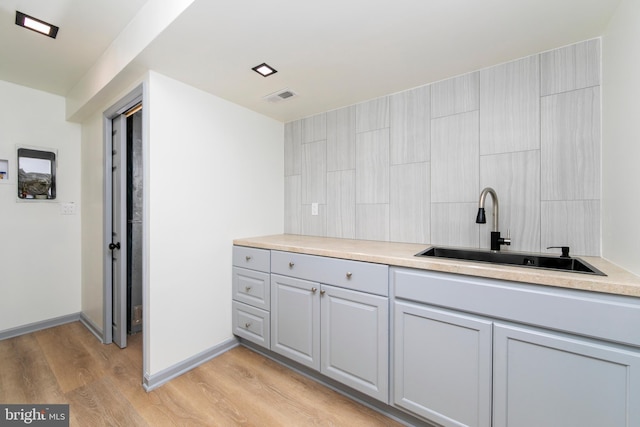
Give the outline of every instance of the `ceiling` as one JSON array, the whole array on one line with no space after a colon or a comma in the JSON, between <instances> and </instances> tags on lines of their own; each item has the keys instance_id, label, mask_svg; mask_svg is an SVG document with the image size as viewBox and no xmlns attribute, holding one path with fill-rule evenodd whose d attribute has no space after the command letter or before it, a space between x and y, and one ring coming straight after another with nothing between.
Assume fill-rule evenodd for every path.
<instances>
[{"instance_id":1,"label":"ceiling","mask_svg":"<svg viewBox=\"0 0 640 427\"><path fill-rule=\"evenodd\" d=\"M118 0L104 1L70 0L1 0L0 5L0 79L36 89L64 96L91 67L147 0ZM52 39L15 25L16 10L60 27L57 38Z\"/></svg>"},{"instance_id":2,"label":"ceiling","mask_svg":"<svg viewBox=\"0 0 640 427\"><path fill-rule=\"evenodd\" d=\"M385 95L597 36L603 33L620 0L326 0L322 1L278 0L195 0L169 27L146 47L132 64L156 71L278 120L285 122ZM0 79L64 96L70 91L141 8L147 0L113 0L106 2L79 0L3 0L0 4ZM53 40L14 25L15 9L60 26L58 38ZM292 89L298 96L276 103L267 102L263 97L283 89ZM279 72L265 79L250 68L266 61Z\"/></svg>"}]
</instances>

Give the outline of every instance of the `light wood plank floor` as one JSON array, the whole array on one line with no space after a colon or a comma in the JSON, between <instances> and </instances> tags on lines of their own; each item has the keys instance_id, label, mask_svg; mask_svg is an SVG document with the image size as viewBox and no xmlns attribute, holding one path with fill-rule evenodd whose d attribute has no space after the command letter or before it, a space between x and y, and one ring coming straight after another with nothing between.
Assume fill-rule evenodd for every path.
<instances>
[{"instance_id":1,"label":"light wood plank floor","mask_svg":"<svg viewBox=\"0 0 640 427\"><path fill-rule=\"evenodd\" d=\"M0 403L70 404L71 426L304 426L308 425L331 426L401 426L398 423L274 362L243 347L233 349L149 393L142 388L142 335L129 337L129 346L122 350L114 345L102 345L79 321L69 324L5 340L0 341Z\"/></svg>"}]
</instances>

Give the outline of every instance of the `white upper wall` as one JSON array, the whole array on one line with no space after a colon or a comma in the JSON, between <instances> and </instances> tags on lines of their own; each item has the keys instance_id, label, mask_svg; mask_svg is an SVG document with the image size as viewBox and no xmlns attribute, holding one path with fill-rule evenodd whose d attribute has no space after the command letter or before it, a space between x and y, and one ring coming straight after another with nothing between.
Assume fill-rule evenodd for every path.
<instances>
[{"instance_id":1,"label":"white upper wall","mask_svg":"<svg viewBox=\"0 0 640 427\"><path fill-rule=\"evenodd\" d=\"M283 124L157 73L150 72L148 88L149 102L145 107L149 116L148 155L146 198L148 213L146 228L148 239L148 280L145 284L146 306L145 319L145 375L153 375L231 338L231 287L232 243L234 238L283 232L284 177Z\"/></svg>"},{"instance_id":2,"label":"white upper wall","mask_svg":"<svg viewBox=\"0 0 640 427\"><path fill-rule=\"evenodd\" d=\"M0 182L0 243L2 247L0 258L0 331L80 312L80 202L80 126L66 121L64 98L59 96L0 81L0 159L9 160L9 181ZM57 197L55 201L17 201L17 158L16 148L17 144L57 149ZM74 215L61 215L60 202L74 202L78 212Z\"/></svg>"},{"instance_id":3,"label":"white upper wall","mask_svg":"<svg viewBox=\"0 0 640 427\"><path fill-rule=\"evenodd\" d=\"M640 192L637 187L640 181L640 100L637 95L640 91L640 25L640 2L636 0L623 0L603 37L603 156L602 227L603 257L640 276L640 226L638 222L640 215Z\"/></svg>"}]
</instances>

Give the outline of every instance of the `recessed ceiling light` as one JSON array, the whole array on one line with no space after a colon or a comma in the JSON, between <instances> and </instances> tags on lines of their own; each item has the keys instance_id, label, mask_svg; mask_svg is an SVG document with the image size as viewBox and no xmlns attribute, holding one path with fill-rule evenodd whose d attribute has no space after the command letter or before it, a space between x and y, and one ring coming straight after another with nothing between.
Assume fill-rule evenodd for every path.
<instances>
[{"instance_id":1,"label":"recessed ceiling light","mask_svg":"<svg viewBox=\"0 0 640 427\"><path fill-rule=\"evenodd\" d=\"M30 16L16 10L16 17L15 24L34 31L52 38L56 38L59 28L53 25L46 22Z\"/></svg>"},{"instance_id":2,"label":"recessed ceiling light","mask_svg":"<svg viewBox=\"0 0 640 427\"><path fill-rule=\"evenodd\" d=\"M251 69L260 74L264 77L266 77L271 75L277 73L277 70L265 63L263 63Z\"/></svg>"}]
</instances>

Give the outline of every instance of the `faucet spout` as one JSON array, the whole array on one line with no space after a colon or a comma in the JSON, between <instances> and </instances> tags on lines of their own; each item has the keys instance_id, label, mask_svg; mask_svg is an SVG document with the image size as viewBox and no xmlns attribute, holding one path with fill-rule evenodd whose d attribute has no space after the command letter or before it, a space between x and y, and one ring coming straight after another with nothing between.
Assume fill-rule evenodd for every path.
<instances>
[{"instance_id":1,"label":"faucet spout","mask_svg":"<svg viewBox=\"0 0 640 427\"><path fill-rule=\"evenodd\" d=\"M499 204L497 195L494 189L487 187L482 190L480 196L478 213L476 219L476 223L482 224L486 223L486 217L484 205L487 194L491 194L493 205L493 229L491 233L491 251L499 251L501 245L510 245L511 243L510 233L508 232L506 238L501 237L498 227L499 219Z\"/></svg>"},{"instance_id":2,"label":"faucet spout","mask_svg":"<svg viewBox=\"0 0 640 427\"><path fill-rule=\"evenodd\" d=\"M499 207L498 197L494 189L490 187L487 187L482 190L479 200L479 205L478 214L476 219L476 223L482 224L486 223L486 218L484 205L487 194L491 194L493 205L493 231L496 232L498 231Z\"/></svg>"}]
</instances>

